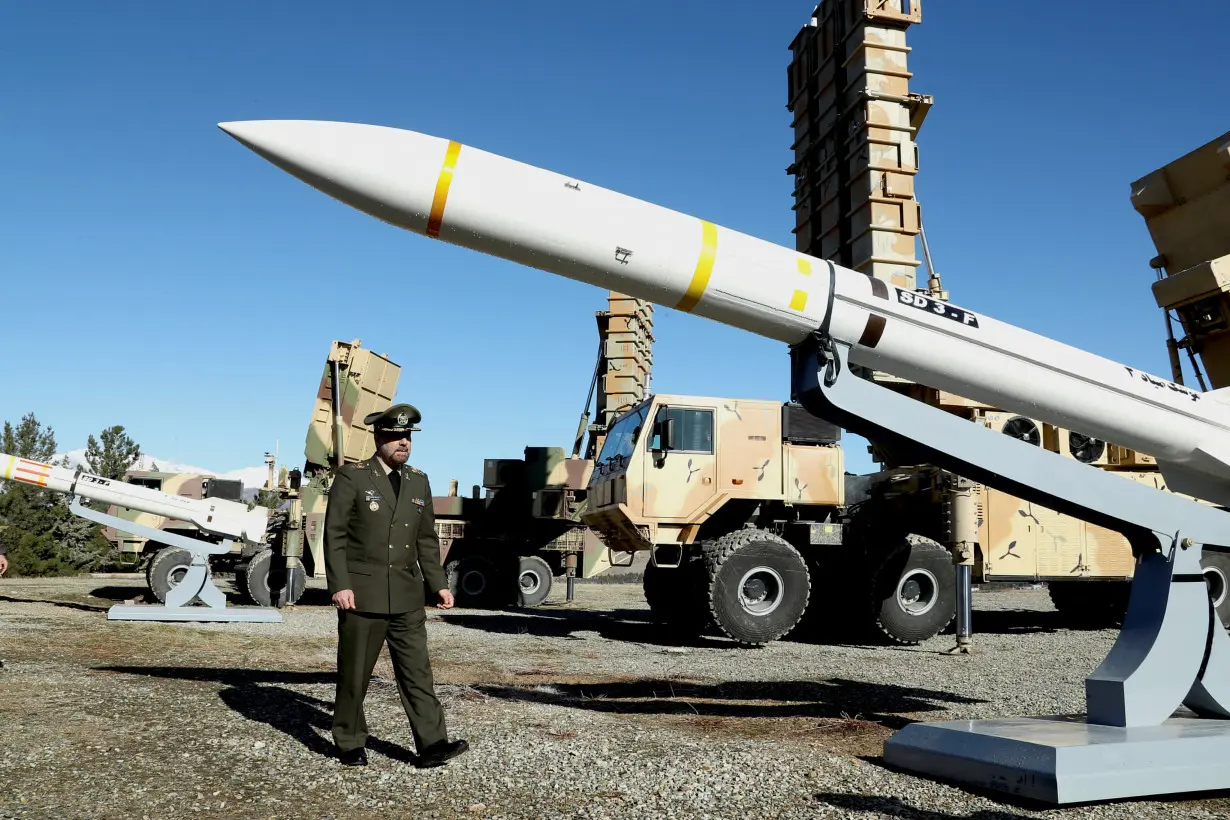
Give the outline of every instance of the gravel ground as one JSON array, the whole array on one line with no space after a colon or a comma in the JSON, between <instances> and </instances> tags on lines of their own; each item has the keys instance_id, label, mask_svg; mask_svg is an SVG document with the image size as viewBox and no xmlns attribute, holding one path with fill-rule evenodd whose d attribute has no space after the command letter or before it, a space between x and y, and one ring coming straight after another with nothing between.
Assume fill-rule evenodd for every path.
<instances>
[{"instance_id":1,"label":"gravel ground","mask_svg":"<svg viewBox=\"0 0 1230 820\"><path fill-rule=\"evenodd\" d=\"M383 656L367 699L370 767L343 768L330 755L336 618L317 582L281 624L169 624L105 621L105 608L141 592L135 577L0 580L0 817L519 818L900 818L1002 820L1030 817L1133 818L1230 816L1229 798L1149 800L1055 809L979 794L888 769L880 762L883 740L910 721L1083 712L1083 679L1104 657L1118 633L1060 629L1045 590L986 591L975 596L975 655L949 656L949 634L910 649L823 645L792 638L752 651L715 639L681 647L658 637L637 584L578 584L576 602L566 603L560 584L545 607L529 611L431 610L429 638L439 696L446 706L451 735L468 738L472 751L440 769L418 770L408 764L415 748Z\"/></svg>"}]
</instances>

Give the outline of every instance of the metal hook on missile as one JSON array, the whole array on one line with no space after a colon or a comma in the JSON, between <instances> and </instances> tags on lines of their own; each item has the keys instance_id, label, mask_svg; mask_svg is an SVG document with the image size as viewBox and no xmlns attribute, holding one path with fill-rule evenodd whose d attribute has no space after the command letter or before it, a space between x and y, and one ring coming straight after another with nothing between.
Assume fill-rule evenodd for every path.
<instances>
[{"instance_id":1,"label":"metal hook on missile","mask_svg":"<svg viewBox=\"0 0 1230 820\"><path fill-rule=\"evenodd\" d=\"M826 387L831 387L836 381L841 369L841 363L836 351L832 337L826 333L818 336L819 349L825 358L825 370L824 383Z\"/></svg>"}]
</instances>

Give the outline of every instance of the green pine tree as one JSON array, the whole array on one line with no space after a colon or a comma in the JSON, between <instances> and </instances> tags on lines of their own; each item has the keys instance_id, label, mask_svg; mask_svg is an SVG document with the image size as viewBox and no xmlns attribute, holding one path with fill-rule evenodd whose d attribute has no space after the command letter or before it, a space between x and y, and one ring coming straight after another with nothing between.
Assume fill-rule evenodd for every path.
<instances>
[{"instance_id":1,"label":"green pine tree","mask_svg":"<svg viewBox=\"0 0 1230 820\"><path fill-rule=\"evenodd\" d=\"M85 468L92 473L108 479L119 480L139 459L141 455L140 447L126 433L123 425L116 425L102 430L99 441L91 434L88 439L85 457Z\"/></svg>"}]
</instances>

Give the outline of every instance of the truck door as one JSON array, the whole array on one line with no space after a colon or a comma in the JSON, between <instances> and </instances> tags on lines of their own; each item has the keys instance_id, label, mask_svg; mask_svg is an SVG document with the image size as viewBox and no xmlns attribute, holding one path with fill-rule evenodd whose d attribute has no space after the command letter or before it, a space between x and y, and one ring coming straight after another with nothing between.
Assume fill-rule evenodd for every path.
<instances>
[{"instance_id":1,"label":"truck door","mask_svg":"<svg viewBox=\"0 0 1230 820\"><path fill-rule=\"evenodd\" d=\"M645 517L661 521L684 522L691 520L712 498L716 490L715 421L713 408L691 408L683 406L660 406L656 412L650 434L644 438L642 458L643 468L643 500Z\"/></svg>"}]
</instances>

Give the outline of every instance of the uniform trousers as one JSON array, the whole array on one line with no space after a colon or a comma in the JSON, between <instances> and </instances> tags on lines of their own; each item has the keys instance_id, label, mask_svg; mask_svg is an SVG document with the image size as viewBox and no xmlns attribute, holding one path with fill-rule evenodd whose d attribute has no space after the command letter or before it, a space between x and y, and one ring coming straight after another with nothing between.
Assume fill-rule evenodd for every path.
<instances>
[{"instance_id":1,"label":"uniform trousers","mask_svg":"<svg viewBox=\"0 0 1230 820\"><path fill-rule=\"evenodd\" d=\"M433 676L427 652L426 613L421 609L391 615L338 609L337 683L332 731L337 748L343 752L365 746L368 732L363 706L371 675L383 645L387 642L402 705L409 721L418 753L433 744L447 739L443 709L435 694Z\"/></svg>"}]
</instances>

